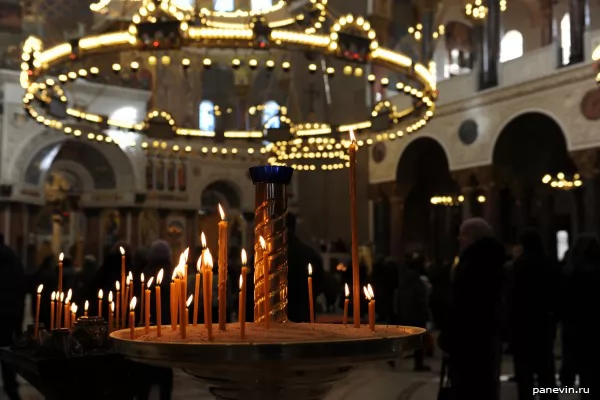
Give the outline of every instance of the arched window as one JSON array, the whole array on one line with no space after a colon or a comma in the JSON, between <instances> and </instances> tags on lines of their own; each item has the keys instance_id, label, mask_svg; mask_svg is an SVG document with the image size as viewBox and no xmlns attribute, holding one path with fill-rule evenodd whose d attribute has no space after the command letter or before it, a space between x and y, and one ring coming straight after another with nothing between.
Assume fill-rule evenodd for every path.
<instances>
[{"instance_id":1,"label":"arched window","mask_svg":"<svg viewBox=\"0 0 600 400\"><path fill-rule=\"evenodd\" d=\"M565 13L561 20L560 25L561 44L562 60L562 65L568 65L570 60L571 35L570 28L570 17L569 13Z\"/></svg>"},{"instance_id":2,"label":"arched window","mask_svg":"<svg viewBox=\"0 0 600 400\"><path fill-rule=\"evenodd\" d=\"M523 36L519 31L515 30L511 30L506 33L503 37L501 41L500 62L504 62L516 59L523 55Z\"/></svg>"},{"instance_id":3,"label":"arched window","mask_svg":"<svg viewBox=\"0 0 600 400\"><path fill-rule=\"evenodd\" d=\"M254 10L259 10L268 8L272 7L273 3L272 0L251 0L251 9Z\"/></svg>"},{"instance_id":4,"label":"arched window","mask_svg":"<svg viewBox=\"0 0 600 400\"><path fill-rule=\"evenodd\" d=\"M279 115L279 104L275 101L271 101L265 102L262 115L262 123L265 129L279 129L281 125Z\"/></svg>"},{"instance_id":5,"label":"arched window","mask_svg":"<svg viewBox=\"0 0 600 400\"><path fill-rule=\"evenodd\" d=\"M200 103L199 110L199 129L203 131L207 131L211 132L215 130L214 102L208 100L204 100Z\"/></svg>"},{"instance_id":6,"label":"arched window","mask_svg":"<svg viewBox=\"0 0 600 400\"><path fill-rule=\"evenodd\" d=\"M234 11L235 6L234 4L234 0L213 0L213 7L214 11L229 12Z\"/></svg>"}]
</instances>

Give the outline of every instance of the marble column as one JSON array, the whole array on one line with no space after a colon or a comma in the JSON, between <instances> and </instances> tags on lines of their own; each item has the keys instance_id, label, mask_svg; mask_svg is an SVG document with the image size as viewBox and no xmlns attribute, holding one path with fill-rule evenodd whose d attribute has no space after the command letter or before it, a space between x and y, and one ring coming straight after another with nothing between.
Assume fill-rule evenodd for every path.
<instances>
[{"instance_id":1,"label":"marble column","mask_svg":"<svg viewBox=\"0 0 600 400\"><path fill-rule=\"evenodd\" d=\"M588 27L588 8L589 6L587 0L569 0L570 33L571 46L570 47L570 57L569 64L573 64L581 62L585 59L584 44L584 34Z\"/></svg>"}]
</instances>

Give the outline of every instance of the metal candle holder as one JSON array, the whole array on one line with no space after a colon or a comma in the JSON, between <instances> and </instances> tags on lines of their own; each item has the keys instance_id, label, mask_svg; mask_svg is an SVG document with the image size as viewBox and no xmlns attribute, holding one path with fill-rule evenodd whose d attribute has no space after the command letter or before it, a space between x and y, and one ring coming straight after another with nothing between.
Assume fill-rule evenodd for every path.
<instances>
[{"instance_id":1,"label":"metal candle holder","mask_svg":"<svg viewBox=\"0 0 600 400\"><path fill-rule=\"evenodd\" d=\"M265 320L265 292L268 294L266 299L269 303L269 321L273 323L279 323L287 321L287 275L288 271L287 254L288 244L286 220L287 214L287 186L290 182L293 172L293 168L282 166L261 166L250 168L249 172L255 186L255 235L254 246L255 254L262 255L254 259L254 322L261 322ZM266 257L259 241L261 235L266 243ZM268 270L268 279L264 278Z\"/></svg>"}]
</instances>

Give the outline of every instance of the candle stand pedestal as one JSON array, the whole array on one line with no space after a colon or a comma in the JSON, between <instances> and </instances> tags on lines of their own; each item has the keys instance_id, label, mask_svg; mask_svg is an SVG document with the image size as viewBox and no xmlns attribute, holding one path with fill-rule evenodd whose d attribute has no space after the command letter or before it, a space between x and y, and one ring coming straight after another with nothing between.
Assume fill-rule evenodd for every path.
<instances>
[{"instance_id":1,"label":"candle stand pedestal","mask_svg":"<svg viewBox=\"0 0 600 400\"><path fill-rule=\"evenodd\" d=\"M165 367L178 368L208 384L210 392L219 400L322 400L336 382L344 380L351 369L366 363L393 360L420 347L423 328L378 326L376 332L371 332L365 325L358 329L330 324L272 324L269 330L250 324L246 325L246 340L239 340L239 323L228 324L226 336L220 337L221 331L216 331L214 341L210 342L205 337L204 329L189 327L187 340L165 337L160 341L156 341L155 328L147 335L143 335L143 329L136 330L136 340L131 340L129 329L112 333L115 351L136 362Z\"/></svg>"}]
</instances>

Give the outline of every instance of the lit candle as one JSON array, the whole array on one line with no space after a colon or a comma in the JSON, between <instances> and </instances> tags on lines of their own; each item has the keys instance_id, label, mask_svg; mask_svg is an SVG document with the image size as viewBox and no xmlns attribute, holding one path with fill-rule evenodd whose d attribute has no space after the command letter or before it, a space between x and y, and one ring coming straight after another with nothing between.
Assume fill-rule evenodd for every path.
<instances>
[{"instance_id":1,"label":"lit candle","mask_svg":"<svg viewBox=\"0 0 600 400\"><path fill-rule=\"evenodd\" d=\"M63 267L64 253L61 252L59 256L58 271L58 292L62 293L63 291Z\"/></svg>"},{"instance_id":2,"label":"lit candle","mask_svg":"<svg viewBox=\"0 0 600 400\"><path fill-rule=\"evenodd\" d=\"M120 290L120 282L116 281L115 285L116 291L116 312L115 325L115 329L118 330L120 326L120 322L121 304L122 298Z\"/></svg>"},{"instance_id":3,"label":"lit candle","mask_svg":"<svg viewBox=\"0 0 600 400\"><path fill-rule=\"evenodd\" d=\"M60 300L56 302L57 311L56 316L57 317L55 327L56 329L60 329L62 325L62 309L64 298L64 292L61 292L58 300Z\"/></svg>"},{"instance_id":4,"label":"lit candle","mask_svg":"<svg viewBox=\"0 0 600 400\"><path fill-rule=\"evenodd\" d=\"M117 311L116 320L117 330L119 326L124 327L125 325L126 302L125 294L126 276L126 264L125 249L121 245L119 249L121 254L121 278L120 287L124 290L121 294L117 288L117 298L120 294L120 303L117 299ZM120 305L121 309L118 309Z\"/></svg>"},{"instance_id":5,"label":"lit candle","mask_svg":"<svg viewBox=\"0 0 600 400\"><path fill-rule=\"evenodd\" d=\"M98 292L98 317L102 317L102 305L103 295L103 291L101 288Z\"/></svg>"},{"instance_id":6,"label":"lit candle","mask_svg":"<svg viewBox=\"0 0 600 400\"><path fill-rule=\"evenodd\" d=\"M344 310L343 323L346 327L347 325L348 318L349 298L350 293L349 288L347 282L345 285L345 293Z\"/></svg>"},{"instance_id":7,"label":"lit candle","mask_svg":"<svg viewBox=\"0 0 600 400\"><path fill-rule=\"evenodd\" d=\"M243 334L245 334L246 312L246 307L247 285L248 273L247 260L247 256L246 252L243 248L241 251L241 261L242 265L241 274L243 277L243 284L241 288L241 298L242 306L241 313L239 316L242 326L244 330Z\"/></svg>"},{"instance_id":8,"label":"lit candle","mask_svg":"<svg viewBox=\"0 0 600 400\"><path fill-rule=\"evenodd\" d=\"M131 271L129 271L128 276L129 283L130 289L129 293L128 302L130 302L134 294L134 281L133 276ZM141 291L145 290L142 284Z\"/></svg>"},{"instance_id":9,"label":"lit candle","mask_svg":"<svg viewBox=\"0 0 600 400\"><path fill-rule=\"evenodd\" d=\"M219 323L219 330L224 331L226 330L227 318L227 284L228 262L228 223L225 218L225 214L222 205L218 204L221 220L218 224L218 249L219 253L218 258L218 301Z\"/></svg>"},{"instance_id":10,"label":"lit candle","mask_svg":"<svg viewBox=\"0 0 600 400\"><path fill-rule=\"evenodd\" d=\"M148 281L147 286L147 288L145 292L145 319L144 317L145 323L145 334L149 334L150 326L150 303L151 289L154 278L155 277L151 277Z\"/></svg>"},{"instance_id":11,"label":"lit candle","mask_svg":"<svg viewBox=\"0 0 600 400\"><path fill-rule=\"evenodd\" d=\"M109 333L113 331L114 329L114 325L113 320L114 322L115 303L114 302L110 302L109 314L108 319L108 327Z\"/></svg>"},{"instance_id":12,"label":"lit candle","mask_svg":"<svg viewBox=\"0 0 600 400\"><path fill-rule=\"evenodd\" d=\"M209 249L204 252L203 259L203 270L204 278L203 276L204 292L204 314L205 324L208 334L209 340L213 340L212 329L212 287L213 275L212 271L213 265L213 261L212 256Z\"/></svg>"},{"instance_id":13,"label":"lit candle","mask_svg":"<svg viewBox=\"0 0 600 400\"><path fill-rule=\"evenodd\" d=\"M70 306L71 316L70 327L73 328L75 327L76 319L76 315L78 308L78 306L74 303Z\"/></svg>"},{"instance_id":14,"label":"lit candle","mask_svg":"<svg viewBox=\"0 0 600 400\"><path fill-rule=\"evenodd\" d=\"M264 238L260 235L259 240L262 251L264 276L263 280L264 308L265 322L265 326L267 329L269 328L270 316L269 292L270 280L269 273L268 256L266 242Z\"/></svg>"},{"instance_id":15,"label":"lit candle","mask_svg":"<svg viewBox=\"0 0 600 400\"><path fill-rule=\"evenodd\" d=\"M88 317L89 302L87 299L84 304L84 316L87 317Z\"/></svg>"},{"instance_id":16,"label":"lit candle","mask_svg":"<svg viewBox=\"0 0 600 400\"><path fill-rule=\"evenodd\" d=\"M135 339L135 322L134 324L135 318L135 309L137 301L136 297L134 296L131 301L130 304L130 313L129 317L130 333L130 339L133 340Z\"/></svg>"},{"instance_id":17,"label":"lit candle","mask_svg":"<svg viewBox=\"0 0 600 400\"><path fill-rule=\"evenodd\" d=\"M70 328L70 301L72 297L72 291L70 288L65 299L64 306L64 327L66 328Z\"/></svg>"},{"instance_id":18,"label":"lit candle","mask_svg":"<svg viewBox=\"0 0 600 400\"><path fill-rule=\"evenodd\" d=\"M143 273L141 273L140 278L141 284L140 288L141 308L143 310L145 310L145 296L143 296L143 293L145 285L144 282L145 282L145 278ZM143 313L140 313L140 324L144 324L145 313L141 312Z\"/></svg>"},{"instance_id":19,"label":"lit candle","mask_svg":"<svg viewBox=\"0 0 600 400\"><path fill-rule=\"evenodd\" d=\"M180 258L182 258L181 262L183 275L182 278L185 283L183 286L184 290L183 294L183 298L186 299L187 297L187 293L188 271L188 264L189 248L188 246Z\"/></svg>"},{"instance_id":20,"label":"lit candle","mask_svg":"<svg viewBox=\"0 0 600 400\"><path fill-rule=\"evenodd\" d=\"M177 281L178 281L177 276L177 268L175 268L173 272L172 280L170 286L170 294L171 294L170 298L171 320L171 326L173 332L177 329L177 315L176 313L177 295L178 286Z\"/></svg>"},{"instance_id":21,"label":"lit candle","mask_svg":"<svg viewBox=\"0 0 600 400\"><path fill-rule=\"evenodd\" d=\"M353 293L357 294L360 293L359 257L358 252L358 239L357 216L356 193L356 154L358 147L354 133L351 129L350 134L351 143L349 147L350 169L349 167L350 179L350 200L351 222L351 237L352 241L351 248L352 265L353 285ZM358 295L355 295L353 301L353 306L354 328L360 328L360 299Z\"/></svg>"},{"instance_id":22,"label":"lit candle","mask_svg":"<svg viewBox=\"0 0 600 400\"><path fill-rule=\"evenodd\" d=\"M312 281L312 267L310 263L308 265L308 275L309 273L308 282L308 290L309 302L310 318L310 322L314 324L315 320L314 309L313 288Z\"/></svg>"},{"instance_id":23,"label":"lit candle","mask_svg":"<svg viewBox=\"0 0 600 400\"><path fill-rule=\"evenodd\" d=\"M375 302L374 293L372 288L370 284L369 283L368 287L363 287L364 293L366 298L369 302L368 305L368 309L369 327L371 331L375 331Z\"/></svg>"},{"instance_id":24,"label":"lit candle","mask_svg":"<svg viewBox=\"0 0 600 400\"><path fill-rule=\"evenodd\" d=\"M180 327L183 331L185 323L185 311L186 301L185 294L186 290L185 289L186 283L184 277L183 265L186 264L180 264L180 278L179 285L180 283L179 296L179 312L180 316L179 319L180 323Z\"/></svg>"},{"instance_id":25,"label":"lit candle","mask_svg":"<svg viewBox=\"0 0 600 400\"><path fill-rule=\"evenodd\" d=\"M182 339L186 339L187 333L187 326L189 318L189 307L191 304L193 300L194 295L190 295L185 305L184 316L182 323L182 329L181 331Z\"/></svg>"},{"instance_id":26,"label":"lit candle","mask_svg":"<svg viewBox=\"0 0 600 400\"><path fill-rule=\"evenodd\" d=\"M162 323L161 308L161 285L163 278L164 272L162 268L157 275L157 284L155 288L156 303L157 323L157 337L161 337L162 333L161 332Z\"/></svg>"},{"instance_id":27,"label":"lit candle","mask_svg":"<svg viewBox=\"0 0 600 400\"><path fill-rule=\"evenodd\" d=\"M244 273L240 274L239 285L240 289L239 296L239 302L238 317L240 325L240 338L244 340L245 334L245 322L244 313L245 307L244 288L245 284Z\"/></svg>"},{"instance_id":28,"label":"lit candle","mask_svg":"<svg viewBox=\"0 0 600 400\"><path fill-rule=\"evenodd\" d=\"M126 279L126 286L123 291L125 292L125 296L124 297L126 302L129 303L130 303L131 299L130 290L130 284L131 282L129 276L127 276ZM127 321L128 320L123 317L125 316L122 316L123 320L123 328L127 327L126 326L125 324Z\"/></svg>"},{"instance_id":29,"label":"lit candle","mask_svg":"<svg viewBox=\"0 0 600 400\"><path fill-rule=\"evenodd\" d=\"M193 323L193 327L197 327L198 318L199 302L199 291L201 278L202 262L202 255L198 258L197 265L197 271L195 281L194 300Z\"/></svg>"},{"instance_id":30,"label":"lit candle","mask_svg":"<svg viewBox=\"0 0 600 400\"><path fill-rule=\"evenodd\" d=\"M41 300L41 295L43 288L43 284L40 284L37 289L37 297L36 310L35 321L34 336L37 340L38 337L39 329L39 319Z\"/></svg>"},{"instance_id":31,"label":"lit candle","mask_svg":"<svg viewBox=\"0 0 600 400\"><path fill-rule=\"evenodd\" d=\"M51 331L54 330L55 322L54 320L55 316L55 308L56 292L53 291L51 295L51 300L50 315L50 319Z\"/></svg>"}]
</instances>

